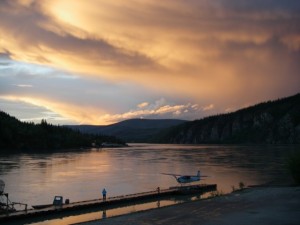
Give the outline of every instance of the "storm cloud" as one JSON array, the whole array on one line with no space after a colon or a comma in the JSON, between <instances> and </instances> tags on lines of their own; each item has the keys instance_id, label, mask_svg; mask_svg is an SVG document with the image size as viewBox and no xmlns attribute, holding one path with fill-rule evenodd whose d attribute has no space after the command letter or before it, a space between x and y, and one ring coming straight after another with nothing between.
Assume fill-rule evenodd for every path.
<instances>
[{"instance_id":1,"label":"storm cloud","mask_svg":"<svg viewBox=\"0 0 300 225\"><path fill-rule=\"evenodd\" d=\"M32 104L35 98L40 98L34 103L42 108L46 104L51 105L50 111L79 122L104 124L136 116L154 118L170 117L188 119L196 119L207 115L235 110L248 105L291 95L299 92L300 74L300 1L258 0L217 0L213 1L203 0L168 0L162 1L148 0L110 1L94 0L90 1L50 0L0 1L0 58L1 84L0 97L6 101L18 100ZM153 111L139 108L138 105L144 103L148 106L162 98L166 99L165 106ZM90 110L90 120L85 113L71 114L75 110L80 111L81 105ZM196 105L211 110L193 110L190 105ZM165 114L158 109L168 109ZM185 106L180 110L174 110L179 106Z\"/></svg>"}]
</instances>

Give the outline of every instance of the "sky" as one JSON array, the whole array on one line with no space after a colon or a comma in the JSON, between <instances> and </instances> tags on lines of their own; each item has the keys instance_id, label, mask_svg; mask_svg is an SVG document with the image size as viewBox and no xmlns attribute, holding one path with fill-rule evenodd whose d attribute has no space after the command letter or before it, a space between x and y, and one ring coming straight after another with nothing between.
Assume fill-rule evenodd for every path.
<instances>
[{"instance_id":1,"label":"sky","mask_svg":"<svg viewBox=\"0 0 300 225\"><path fill-rule=\"evenodd\" d=\"M193 120L212 115L232 112L242 108L262 102L290 96L300 92L300 0L162 0L113 0L0 0L0 109L23 121L32 121L38 123L43 119L53 124L83 124L106 125L133 118L159 119L163 118Z\"/></svg>"}]
</instances>

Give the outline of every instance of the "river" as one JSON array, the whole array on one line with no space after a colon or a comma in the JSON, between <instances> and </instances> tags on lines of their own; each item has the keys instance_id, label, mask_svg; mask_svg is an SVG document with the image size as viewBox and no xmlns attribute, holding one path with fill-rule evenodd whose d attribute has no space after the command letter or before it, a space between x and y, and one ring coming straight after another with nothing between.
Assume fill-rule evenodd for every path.
<instances>
[{"instance_id":1,"label":"river","mask_svg":"<svg viewBox=\"0 0 300 225\"><path fill-rule=\"evenodd\" d=\"M22 202L30 205L52 203L54 195L60 195L73 201L77 201L100 198L102 189L106 188L108 196L115 196L155 190L157 187L164 188L177 185L176 180L171 176L160 174L165 173L186 174L195 175L199 169L203 175L209 176L202 183L216 183L220 192L227 193L238 187L240 182L246 185L254 185L272 182L277 184L289 182L291 178L286 169L286 159L291 151L295 150L295 146L246 146L224 145L173 145L151 144L130 144L129 148L93 149L80 151L53 153L0 155L0 179L6 183L5 192L9 193L10 200L16 202Z\"/></svg>"}]
</instances>

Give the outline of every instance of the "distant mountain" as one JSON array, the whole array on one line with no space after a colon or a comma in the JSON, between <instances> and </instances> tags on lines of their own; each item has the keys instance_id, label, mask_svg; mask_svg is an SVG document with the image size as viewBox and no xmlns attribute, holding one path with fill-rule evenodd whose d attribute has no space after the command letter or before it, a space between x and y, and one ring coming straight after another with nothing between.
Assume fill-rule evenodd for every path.
<instances>
[{"instance_id":1,"label":"distant mountain","mask_svg":"<svg viewBox=\"0 0 300 225\"><path fill-rule=\"evenodd\" d=\"M117 138L103 135L83 134L79 132L66 127L59 126L55 126L47 123L46 120L42 120L40 124L36 124L32 123L22 122L15 118L4 112L0 111L0 152L9 152L13 151L22 152L33 151L37 152L42 151L52 151L62 149L78 149L86 147L91 147L93 143L99 145L103 143L103 142L120 144L125 145L125 143Z\"/></svg>"},{"instance_id":2,"label":"distant mountain","mask_svg":"<svg viewBox=\"0 0 300 225\"><path fill-rule=\"evenodd\" d=\"M235 112L221 115L213 116L202 119L184 123L175 127L170 128L157 136L156 142L167 143L201 144L204 143L223 143L246 144L300 144L300 94L298 94L290 97L274 101L270 101L239 110Z\"/></svg>"},{"instance_id":3,"label":"distant mountain","mask_svg":"<svg viewBox=\"0 0 300 225\"><path fill-rule=\"evenodd\" d=\"M85 125L66 125L73 129L78 130L83 133L95 134L112 135L120 138L126 142L140 142L138 143L145 142L152 142L156 135L161 132L165 129L174 126L187 122L183 120L167 119L132 119L126 120L121 122L110 125L105 126Z\"/></svg>"}]
</instances>

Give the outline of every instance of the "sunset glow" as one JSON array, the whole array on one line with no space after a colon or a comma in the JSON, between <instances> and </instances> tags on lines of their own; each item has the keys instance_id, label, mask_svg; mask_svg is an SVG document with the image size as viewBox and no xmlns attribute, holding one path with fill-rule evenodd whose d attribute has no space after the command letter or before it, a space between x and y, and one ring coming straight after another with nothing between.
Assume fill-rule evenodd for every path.
<instances>
[{"instance_id":1,"label":"sunset glow","mask_svg":"<svg viewBox=\"0 0 300 225\"><path fill-rule=\"evenodd\" d=\"M300 2L291 0L283 1L276 0L266 1L255 0L251 1L219 0L214 1L172 0L161 1L151 0L106 1L100 0L5 0L0 2L0 109L22 120L38 122L43 118L55 124L108 124L131 118L174 118L191 120L201 118L205 116L233 111L252 104L284 97L300 92Z\"/></svg>"}]
</instances>

